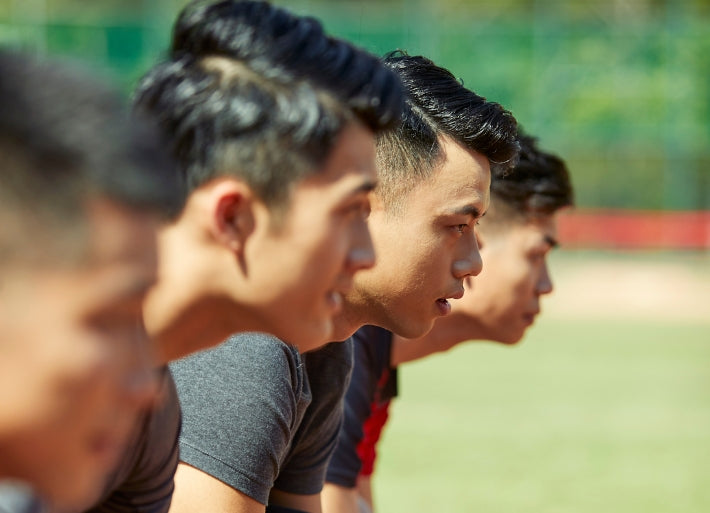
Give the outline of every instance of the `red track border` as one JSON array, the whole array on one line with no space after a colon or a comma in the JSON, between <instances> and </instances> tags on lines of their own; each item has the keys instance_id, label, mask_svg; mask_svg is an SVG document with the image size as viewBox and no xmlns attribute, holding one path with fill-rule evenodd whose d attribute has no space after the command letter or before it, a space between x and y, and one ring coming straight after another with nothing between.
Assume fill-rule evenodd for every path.
<instances>
[{"instance_id":1,"label":"red track border","mask_svg":"<svg viewBox=\"0 0 710 513\"><path fill-rule=\"evenodd\" d=\"M563 246L570 248L654 249L710 249L710 211L641 211L576 209L561 214L559 221L559 238Z\"/></svg>"}]
</instances>

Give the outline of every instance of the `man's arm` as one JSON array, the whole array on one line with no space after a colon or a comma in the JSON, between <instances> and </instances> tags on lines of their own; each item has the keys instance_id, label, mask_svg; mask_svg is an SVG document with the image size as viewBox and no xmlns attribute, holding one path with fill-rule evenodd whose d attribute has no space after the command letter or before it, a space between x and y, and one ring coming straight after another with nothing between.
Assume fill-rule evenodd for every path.
<instances>
[{"instance_id":1,"label":"man's arm","mask_svg":"<svg viewBox=\"0 0 710 513\"><path fill-rule=\"evenodd\" d=\"M269 497L269 507L267 513L291 513L299 511L314 513L321 513L321 492L324 482L327 467L337 443L342 421L343 401L353 364L353 353L352 340L342 342L332 343L303 355L312 400L293 439L289 453ZM276 509L275 505L284 506L290 509Z\"/></svg>"},{"instance_id":2,"label":"man's arm","mask_svg":"<svg viewBox=\"0 0 710 513\"><path fill-rule=\"evenodd\" d=\"M296 494L284 492L276 489L272 489L269 499L269 505L266 509L266 513L321 513L321 494L305 495Z\"/></svg>"},{"instance_id":3,"label":"man's arm","mask_svg":"<svg viewBox=\"0 0 710 513\"><path fill-rule=\"evenodd\" d=\"M326 483L321 494L321 500L324 512L353 513L360 513L359 505L360 499L357 488L349 488L331 483Z\"/></svg>"},{"instance_id":4,"label":"man's arm","mask_svg":"<svg viewBox=\"0 0 710 513\"><path fill-rule=\"evenodd\" d=\"M374 509L372 497L371 480L369 476L359 476L357 483L357 488L350 488L330 483L326 483L321 496L324 511L329 511L347 513L373 513Z\"/></svg>"},{"instance_id":5,"label":"man's arm","mask_svg":"<svg viewBox=\"0 0 710 513\"><path fill-rule=\"evenodd\" d=\"M192 513L200 511L212 513L265 513L265 506L241 492L231 487L208 474L196 468L181 462L175 475L175 489L169 513Z\"/></svg>"},{"instance_id":6,"label":"man's arm","mask_svg":"<svg viewBox=\"0 0 710 513\"><path fill-rule=\"evenodd\" d=\"M357 485L361 473L374 457L376 437L366 437L366 431L372 435L386 419L386 404L389 400L387 394L381 394L385 385L390 383L389 344L390 334L383 330L368 326L361 329L354 336L354 367L351 381L345 397L343 426L340 431L336 449L330 462L322 495L323 513L358 513L360 509Z\"/></svg>"},{"instance_id":7,"label":"man's arm","mask_svg":"<svg viewBox=\"0 0 710 513\"><path fill-rule=\"evenodd\" d=\"M321 513L320 495L301 495L272 490L269 499L269 505L265 506L241 492L229 486L208 474L185 463L180 463L175 478L175 488L173 504L170 509L170 513L193 513L199 511L214 513L262 513L267 512L282 513Z\"/></svg>"},{"instance_id":8,"label":"man's arm","mask_svg":"<svg viewBox=\"0 0 710 513\"><path fill-rule=\"evenodd\" d=\"M292 434L298 422L303 382L300 359L296 350L271 336L253 333L235 336L220 346L171 364L183 410L183 429L180 440L179 488L173 499L174 511L255 511L264 512L272 488L291 445ZM192 508L207 499L215 509Z\"/></svg>"},{"instance_id":9,"label":"man's arm","mask_svg":"<svg viewBox=\"0 0 710 513\"><path fill-rule=\"evenodd\" d=\"M357 488L359 496L360 513L371 513L374 509L374 505L372 493L372 482L370 474L366 476L362 475L358 477Z\"/></svg>"}]
</instances>

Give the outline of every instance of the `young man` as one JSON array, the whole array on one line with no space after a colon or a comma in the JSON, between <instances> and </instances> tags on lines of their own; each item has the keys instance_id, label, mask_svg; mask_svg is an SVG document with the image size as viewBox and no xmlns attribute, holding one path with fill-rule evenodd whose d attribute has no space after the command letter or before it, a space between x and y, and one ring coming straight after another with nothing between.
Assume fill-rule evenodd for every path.
<instances>
[{"instance_id":1,"label":"young man","mask_svg":"<svg viewBox=\"0 0 710 513\"><path fill-rule=\"evenodd\" d=\"M169 58L148 71L135 92L136 111L159 121L177 160L187 198L179 218L162 229L159 240L159 277L144 306L146 328L157 344L162 363L214 345L237 331L264 331L288 339L292 347L265 335L236 349L230 356L248 358L258 350L251 363L262 366L272 358L294 371L294 379L303 372L296 347L303 351L332 339L332 317L341 309L341 296L349 290L354 272L373 265L374 257L366 221L369 206L368 193L375 186L374 134L398 120L403 100L400 80L374 57L325 35L317 21L298 18L262 2L190 3L177 20ZM95 511L166 511L172 496L180 412L171 380L164 383L167 397L145 422L131 449L108 483ZM277 379L269 372L259 375L268 384ZM208 503L196 505L191 511L210 510Z\"/></svg>"},{"instance_id":2,"label":"young man","mask_svg":"<svg viewBox=\"0 0 710 513\"><path fill-rule=\"evenodd\" d=\"M393 53L385 61L402 79L408 94L403 125L397 130L378 138L377 155L379 185L371 200L370 228L378 260L377 266L357 274L352 292L347 295L342 313L336 319L336 334L340 340L350 335L363 325L373 324L410 338L421 336L430 330L435 320L450 313L449 299L462 297L464 278L477 275L483 267L473 228L488 208L491 169L504 172L516 158L518 148L515 118L499 105L488 101L467 89L449 72L425 58Z\"/></svg>"},{"instance_id":3,"label":"young man","mask_svg":"<svg viewBox=\"0 0 710 513\"><path fill-rule=\"evenodd\" d=\"M160 152L162 143L148 127L128 118L128 113L114 92L68 66L36 61L27 55L2 51L0 59L0 326L0 478L27 482L53 508L66 512L95 496L125 448L139 414L154 402L157 392L151 349L141 322L142 301L156 274L155 231L161 219L180 207L180 196L171 162Z\"/></svg>"},{"instance_id":4,"label":"young man","mask_svg":"<svg viewBox=\"0 0 710 513\"><path fill-rule=\"evenodd\" d=\"M262 2L225 1L213 3L192 3L176 20L170 58L149 71L137 88L135 103L139 111L157 119L168 135L189 196L179 219L162 231L160 242L160 278L145 307L145 324L160 346L165 362L218 343L237 331L264 331L286 339L304 351L332 339L332 320L357 270L372 266L374 259L365 216L369 209L368 192L375 186L374 133L398 121L402 100L401 85L396 76L373 57L325 35L316 20L300 18Z\"/></svg>"},{"instance_id":5,"label":"young man","mask_svg":"<svg viewBox=\"0 0 710 513\"><path fill-rule=\"evenodd\" d=\"M363 327L355 336L355 366L352 379L346 396L345 417L337 448L328 470L328 492L350 506L336 509L341 512L358 511L373 511L371 484L377 442L388 415L390 400L397 395L397 368L399 364L448 349L461 342L474 339L489 340L510 344L518 342L539 313L541 295L552 293L552 284L546 262L547 253L556 246L556 220L558 211L572 204L573 194L565 164L557 157L539 150L531 137L521 136L521 159L511 174L493 173L490 207L477 232L485 268L475 280L468 280L464 297L453 302L451 315L439 319L429 333L417 339L406 339L374 326ZM326 513L337 510L325 507Z\"/></svg>"},{"instance_id":6,"label":"young man","mask_svg":"<svg viewBox=\"0 0 710 513\"><path fill-rule=\"evenodd\" d=\"M351 342L333 343L299 356L296 349L275 339L242 335L217 348L182 361L173 366L184 412L181 454L172 511L180 513L198 510L251 512L276 511L320 512L320 496L326 465L337 438L342 417L342 400L352 363ZM379 186L372 200L371 232L380 236L374 241L378 262L373 272L383 261L393 276L387 284L400 284L399 276L416 274L422 285L406 291L394 286L386 290L385 305L373 303L372 310L363 310L360 300L365 292L383 290L361 284L359 276L373 271L364 270L355 275L353 293L358 308L347 320L355 323L380 321L407 334L422 334L436 318L449 312L445 298L460 295L465 277L480 272L480 260L472 226L487 208L489 189L489 160L505 162L514 157L517 149L515 121L509 113L462 87L454 76L425 59L401 56L392 58L387 65L402 77L408 90L405 125L394 133L386 132L378 137ZM343 340L351 334L341 327L334 340ZM350 292L343 308L350 308ZM407 223L413 223L418 229L408 230ZM407 296L398 304L400 293Z\"/></svg>"}]
</instances>

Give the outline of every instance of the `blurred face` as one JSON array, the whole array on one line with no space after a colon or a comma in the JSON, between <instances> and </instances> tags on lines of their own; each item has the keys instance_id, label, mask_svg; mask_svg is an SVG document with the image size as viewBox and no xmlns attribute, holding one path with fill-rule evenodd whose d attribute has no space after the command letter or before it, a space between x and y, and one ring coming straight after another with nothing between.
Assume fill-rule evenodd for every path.
<instances>
[{"instance_id":1,"label":"blurred face","mask_svg":"<svg viewBox=\"0 0 710 513\"><path fill-rule=\"evenodd\" d=\"M467 284L467 290L463 299L455 301L452 309L458 314L463 314L474 322L476 332L475 337L510 344L518 342L541 311L540 299L542 295L551 293L553 288L546 260L549 252L557 243L556 217L552 215L526 222L516 222L484 230L486 220L482 220L481 254L486 263L484 270L476 279Z\"/></svg>"},{"instance_id":2,"label":"blurred face","mask_svg":"<svg viewBox=\"0 0 710 513\"><path fill-rule=\"evenodd\" d=\"M351 289L355 272L374 265L374 254L367 223L369 211L369 193L376 181L374 134L360 124L352 123L344 129L322 172L297 184L292 194L289 208L279 226L255 233L245 249L245 261L250 273L248 300L261 329L297 346L303 352L315 348L331 340L333 332L333 317L342 308L342 296ZM257 226L268 226L268 211L261 209L262 222L257 222Z\"/></svg>"},{"instance_id":3,"label":"blurred face","mask_svg":"<svg viewBox=\"0 0 710 513\"><path fill-rule=\"evenodd\" d=\"M395 213L386 212L381 204L374 201L370 225L378 260L375 268L357 275L354 293L347 299L354 307L364 310L365 323L376 324L404 337L415 338L429 331L436 319L450 312L449 299L463 295L463 281L467 276L476 275L481 271L482 264L473 227L489 205L490 170L487 158L476 152L465 149L450 139L442 138L442 148L445 155L430 178L420 184L406 197L403 211Z\"/></svg>"},{"instance_id":4,"label":"blurred face","mask_svg":"<svg viewBox=\"0 0 710 513\"><path fill-rule=\"evenodd\" d=\"M100 199L87 206L89 245L88 257L79 264L55 264L49 256L44 267L9 263L4 269L0 294L0 349L0 454L0 474L26 480L52 503L63 508L69 508L95 497L118 458L141 410L152 402L156 391L148 345L141 322L141 303L146 290L155 277L155 227L151 218L133 213L107 200Z\"/></svg>"}]
</instances>

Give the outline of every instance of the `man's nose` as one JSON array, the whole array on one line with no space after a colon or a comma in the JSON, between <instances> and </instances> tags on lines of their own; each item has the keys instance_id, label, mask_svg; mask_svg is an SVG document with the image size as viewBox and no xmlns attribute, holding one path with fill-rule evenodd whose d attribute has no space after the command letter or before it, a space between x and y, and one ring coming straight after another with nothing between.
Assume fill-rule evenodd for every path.
<instances>
[{"instance_id":1,"label":"man's nose","mask_svg":"<svg viewBox=\"0 0 710 513\"><path fill-rule=\"evenodd\" d=\"M353 272L374 267L376 259L375 252L371 236L367 222L364 220L354 229L353 240L350 249L348 253L347 262L348 269Z\"/></svg>"},{"instance_id":2,"label":"man's nose","mask_svg":"<svg viewBox=\"0 0 710 513\"><path fill-rule=\"evenodd\" d=\"M463 279L469 276L476 276L481 273L483 266L482 256L481 256L476 235L472 232L469 245L464 256L454 262L453 271L454 276L459 279Z\"/></svg>"},{"instance_id":3,"label":"man's nose","mask_svg":"<svg viewBox=\"0 0 710 513\"><path fill-rule=\"evenodd\" d=\"M552 292L554 288L551 278L547 262L545 262L542 269L538 280L536 286L536 292L540 295L548 294Z\"/></svg>"}]
</instances>

